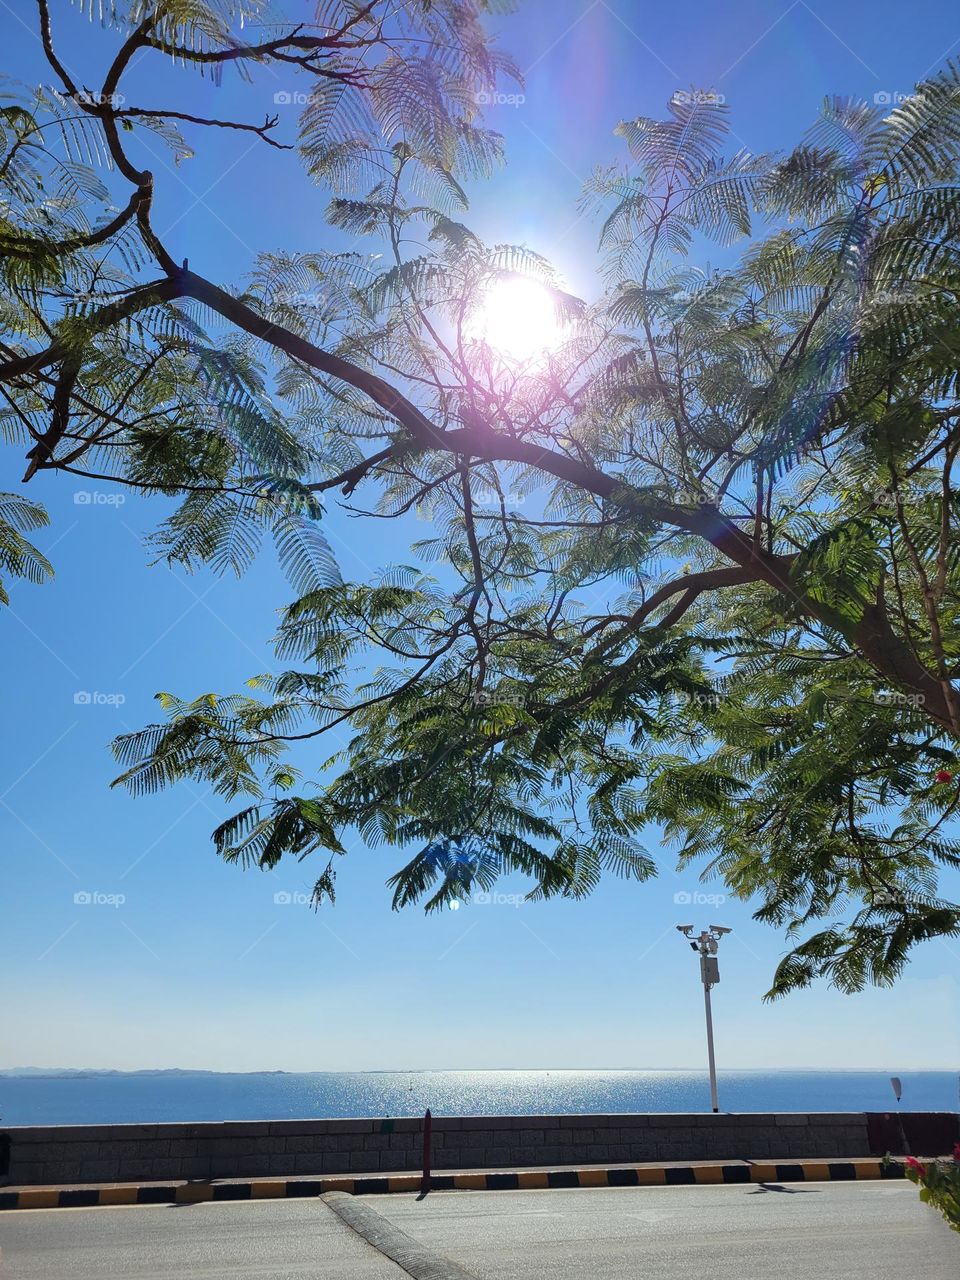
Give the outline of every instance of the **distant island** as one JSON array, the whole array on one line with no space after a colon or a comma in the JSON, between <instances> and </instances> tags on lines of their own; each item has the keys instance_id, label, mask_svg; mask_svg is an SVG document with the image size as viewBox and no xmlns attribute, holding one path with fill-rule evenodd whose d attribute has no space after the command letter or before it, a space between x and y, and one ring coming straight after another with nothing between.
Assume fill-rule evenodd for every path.
<instances>
[{"instance_id":1,"label":"distant island","mask_svg":"<svg viewBox=\"0 0 960 1280\"><path fill-rule=\"evenodd\" d=\"M0 1069L0 1079L26 1077L52 1079L129 1076L209 1076L240 1075L273 1076L290 1074L282 1070L269 1070L242 1072L223 1072L204 1069L160 1068L147 1068L126 1070L99 1068L51 1068L30 1066L14 1068Z\"/></svg>"}]
</instances>

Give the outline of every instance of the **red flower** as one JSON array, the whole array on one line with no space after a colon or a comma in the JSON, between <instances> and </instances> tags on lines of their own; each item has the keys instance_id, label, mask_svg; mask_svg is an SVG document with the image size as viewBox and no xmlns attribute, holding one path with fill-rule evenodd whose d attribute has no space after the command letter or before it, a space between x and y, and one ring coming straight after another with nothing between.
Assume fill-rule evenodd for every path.
<instances>
[{"instance_id":1,"label":"red flower","mask_svg":"<svg viewBox=\"0 0 960 1280\"><path fill-rule=\"evenodd\" d=\"M906 1165L916 1173L921 1179L925 1177L926 1170L924 1165L912 1156L908 1156L906 1159Z\"/></svg>"},{"instance_id":2,"label":"red flower","mask_svg":"<svg viewBox=\"0 0 960 1280\"><path fill-rule=\"evenodd\" d=\"M960 1141L954 1145L953 1154L954 1161L960 1163Z\"/></svg>"},{"instance_id":3,"label":"red flower","mask_svg":"<svg viewBox=\"0 0 960 1280\"><path fill-rule=\"evenodd\" d=\"M936 782L941 783L947 783L952 781L953 775L951 771L944 769L936 771L935 778Z\"/></svg>"}]
</instances>

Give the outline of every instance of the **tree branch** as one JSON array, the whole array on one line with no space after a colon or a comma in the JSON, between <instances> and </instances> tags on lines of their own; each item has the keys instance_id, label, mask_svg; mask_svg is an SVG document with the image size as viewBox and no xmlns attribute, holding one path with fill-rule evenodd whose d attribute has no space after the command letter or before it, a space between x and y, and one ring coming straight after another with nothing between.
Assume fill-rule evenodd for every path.
<instances>
[{"instance_id":1,"label":"tree branch","mask_svg":"<svg viewBox=\"0 0 960 1280\"><path fill-rule=\"evenodd\" d=\"M27 469L23 477L23 483L28 482L40 467L48 463L56 446L62 438L69 424L70 400L81 364L81 357L75 350L65 357L53 395L51 425L27 454L29 461Z\"/></svg>"},{"instance_id":2,"label":"tree branch","mask_svg":"<svg viewBox=\"0 0 960 1280\"><path fill-rule=\"evenodd\" d=\"M335 476L322 481L313 483L307 486L310 490L321 492L340 487L344 496L350 496L359 482L382 462L399 456L403 451L399 445L391 445L371 456L364 459L353 467Z\"/></svg>"},{"instance_id":3,"label":"tree branch","mask_svg":"<svg viewBox=\"0 0 960 1280\"><path fill-rule=\"evenodd\" d=\"M119 118L134 117L143 117L161 119L174 119L197 125L251 132L257 135L264 141L275 148L283 150L295 150L293 144L283 144L270 137L268 131L276 127L279 121L279 116L266 117L263 125L258 125L200 117L183 112L172 110L152 110L141 108L125 108L115 113Z\"/></svg>"},{"instance_id":4,"label":"tree branch","mask_svg":"<svg viewBox=\"0 0 960 1280\"><path fill-rule=\"evenodd\" d=\"M714 569L695 574L687 574L661 587L645 600L632 615L621 619L624 625L600 646L601 652L614 646L632 630L645 621L647 617L668 600L678 593L683 593L682 610L677 614L676 607L665 616L660 625L672 626L702 592L734 585L744 585L758 580L757 573L747 568L732 567ZM586 640L616 620L607 618L583 633Z\"/></svg>"},{"instance_id":5,"label":"tree branch","mask_svg":"<svg viewBox=\"0 0 960 1280\"><path fill-rule=\"evenodd\" d=\"M40 251L59 256L103 243L124 226L137 212L145 193L138 187L132 194L126 207L107 224L95 231L60 241L48 241L40 237L0 237L0 252L17 257L30 257Z\"/></svg>"},{"instance_id":6,"label":"tree branch","mask_svg":"<svg viewBox=\"0 0 960 1280\"><path fill-rule=\"evenodd\" d=\"M58 338L43 350L0 362L0 383L15 380L61 362L68 353L77 346L81 336L90 336L156 303L174 299L182 293L178 278L167 278L147 284L73 323L76 327L71 338Z\"/></svg>"},{"instance_id":7,"label":"tree branch","mask_svg":"<svg viewBox=\"0 0 960 1280\"><path fill-rule=\"evenodd\" d=\"M113 313L118 319L162 297L189 296L209 306L233 324L306 365L348 383L365 394L409 432L413 440L423 447L493 462L514 462L533 467L625 508L641 519L666 524L702 538L741 569L750 571L750 580L765 582L808 616L845 635L883 675L923 695L926 712L948 728L954 729L949 700L940 681L920 664L890 626L882 600L865 604L858 622L804 593L802 585L790 579L793 558L766 551L716 507L705 504L690 509L650 498L620 479L579 460L536 443L499 434L479 425L450 432L436 427L404 394L375 374L317 346L289 330L262 317L244 303L192 271L177 269L162 295L157 287L114 304ZM0 365L0 379L35 370L62 358L64 345L55 343L44 352ZM110 307L98 313L101 324Z\"/></svg>"}]
</instances>

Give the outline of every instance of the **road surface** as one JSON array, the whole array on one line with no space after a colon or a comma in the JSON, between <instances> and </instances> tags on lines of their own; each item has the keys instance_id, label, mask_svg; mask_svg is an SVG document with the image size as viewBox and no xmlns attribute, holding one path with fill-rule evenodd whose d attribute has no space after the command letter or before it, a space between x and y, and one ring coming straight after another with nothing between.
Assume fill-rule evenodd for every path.
<instances>
[{"instance_id":1,"label":"road surface","mask_svg":"<svg viewBox=\"0 0 960 1280\"><path fill-rule=\"evenodd\" d=\"M370 1197L371 1205L396 1225L486 1280L692 1280L898 1280L960 1280L960 1235L950 1231L934 1211L919 1202L917 1190L911 1183L854 1182L789 1184L595 1189L433 1195L418 1204L412 1196Z\"/></svg>"},{"instance_id":2,"label":"road surface","mask_svg":"<svg viewBox=\"0 0 960 1280\"><path fill-rule=\"evenodd\" d=\"M912 1184L849 1183L660 1187L503 1192L435 1193L421 1201L406 1195L359 1197L360 1201L418 1241L481 1280L683 1280L702 1274L721 1280L898 1280L906 1275L931 1280L956 1280L960 1274L960 1238L920 1201ZM383 1256L318 1199L190 1205L21 1211L0 1213L3 1280L327 1280L402 1280L409 1274Z\"/></svg>"},{"instance_id":3,"label":"road surface","mask_svg":"<svg viewBox=\"0 0 960 1280\"><path fill-rule=\"evenodd\" d=\"M314 1199L170 1206L8 1211L0 1212L0 1277L9 1280L236 1280L403 1280L404 1273L341 1221L329 1207Z\"/></svg>"}]
</instances>

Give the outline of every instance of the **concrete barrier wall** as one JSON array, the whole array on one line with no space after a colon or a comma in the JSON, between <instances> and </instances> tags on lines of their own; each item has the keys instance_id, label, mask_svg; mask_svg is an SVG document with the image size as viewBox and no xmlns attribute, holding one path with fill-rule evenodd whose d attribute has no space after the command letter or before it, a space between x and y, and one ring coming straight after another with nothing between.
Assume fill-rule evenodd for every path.
<instances>
[{"instance_id":1,"label":"concrete barrier wall","mask_svg":"<svg viewBox=\"0 0 960 1280\"><path fill-rule=\"evenodd\" d=\"M0 1134L0 1157L9 1140L7 1169L0 1168L0 1183L22 1185L223 1178L256 1176L416 1170L422 1166L422 1121L418 1119L349 1119L258 1122L34 1127L10 1127ZM897 1117L862 1113L643 1114L433 1118L432 1163L436 1170L560 1166L569 1164L718 1159L835 1158L904 1153ZM926 1155L946 1154L960 1137L960 1117L952 1114L914 1113L902 1116L911 1152Z\"/></svg>"}]
</instances>

